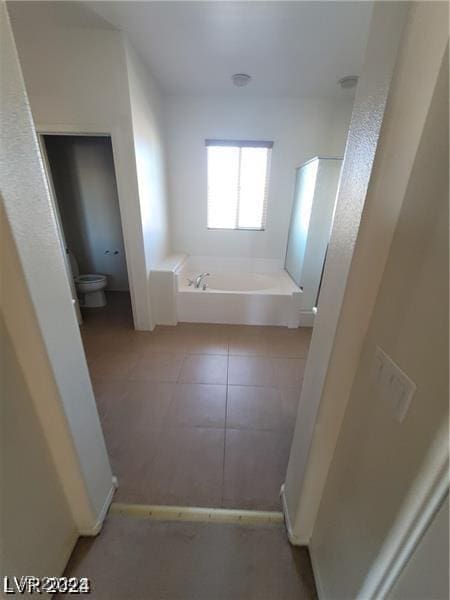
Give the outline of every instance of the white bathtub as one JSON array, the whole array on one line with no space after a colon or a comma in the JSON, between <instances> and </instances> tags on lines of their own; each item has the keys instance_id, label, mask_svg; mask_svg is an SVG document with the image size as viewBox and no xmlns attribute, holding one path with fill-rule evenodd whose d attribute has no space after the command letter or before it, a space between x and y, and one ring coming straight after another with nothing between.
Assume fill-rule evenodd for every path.
<instances>
[{"instance_id":1,"label":"white bathtub","mask_svg":"<svg viewBox=\"0 0 450 600\"><path fill-rule=\"evenodd\" d=\"M262 325L279 325L293 328L299 326L300 303L301 291L281 267L279 261L252 261L236 259L202 259L198 257L190 257L177 273L177 320L181 322L193 322ZM206 289L189 286L188 282L204 271L211 273L203 280L206 284Z\"/></svg>"}]
</instances>

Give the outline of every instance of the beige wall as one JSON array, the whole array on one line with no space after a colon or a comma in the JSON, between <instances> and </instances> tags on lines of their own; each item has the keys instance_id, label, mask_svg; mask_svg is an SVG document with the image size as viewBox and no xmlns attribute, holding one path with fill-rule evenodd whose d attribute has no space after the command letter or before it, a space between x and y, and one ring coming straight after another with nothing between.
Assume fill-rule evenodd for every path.
<instances>
[{"instance_id":1,"label":"beige wall","mask_svg":"<svg viewBox=\"0 0 450 600\"><path fill-rule=\"evenodd\" d=\"M55 217L52 208L25 89L5 5L0 2L0 98L1 102L0 121L2 140L0 147L0 177L3 227L1 256L2 282L1 307L3 317L32 400L63 490L79 532L94 533L99 527L113 492L113 481L97 411L58 237ZM30 533L28 542L38 554L39 542ZM30 487L28 498L29 510L33 510L33 491ZM8 423L14 432L20 423ZM13 453L18 450L14 445L7 450Z\"/></svg>"},{"instance_id":2,"label":"beige wall","mask_svg":"<svg viewBox=\"0 0 450 600\"><path fill-rule=\"evenodd\" d=\"M37 576L61 575L78 536L78 530L68 503L35 406L41 391L51 398L54 393L54 383L49 376L42 342L39 338L15 246L2 206L0 206L0 260L1 278L0 309L0 552L0 577L30 574ZM34 359L34 374L24 372L27 366L23 359L23 349L27 345ZM53 419L59 421L59 416L53 410Z\"/></svg>"},{"instance_id":3,"label":"beige wall","mask_svg":"<svg viewBox=\"0 0 450 600\"><path fill-rule=\"evenodd\" d=\"M1 377L0 488L1 521L0 538L0 577L30 574L40 577L61 575L78 535L77 529L65 497L38 418L33 406L33 402L12 341L0 316Z\"/></svg>"},{"instance_id":4,"label":"beige wall","mask_svg":"<svg viewBox=\"0 0 450 600\"><path fill-rule=\"evenodd\" d=\"M166 170L165 137L163 113L163 101L156 84L139 56L129 42L125 39L125 47L130 103L134 145L135 152L143 235L145 243L145 252L148 274L165 258L169 251L169 227Z\"/></svg>"},{"instance_id":5,"label":"beige wall","mask_svg":"<svg viewBox=\"0 0 450 600\"><path fill-rule=\"evenodd\" d=\"M410 175L403 182L402 153L391 154L382 161L371 184L375 190L387 173L397 173L396 194L404 190L402 207L348 404L311 541L311 552L323 598L355 598L363 586L368 572L382 550L383 544L402 512L409 490L418 485L417 475L448 418L448 99L448 54L442 62L441 68ZM401 424L396 420L387 403L377 397L373 381L374 353L376 345L381 346L418 386L409 411ZM400 87L410 83L406 69L397 75ZM422 19L414 22L421 27L426 14L421 12ZM410 118L414 118L414 103L412 103ZM412 31L408 42L415 39Z\"/></svg>"},{"instance_id":6,"label":"beige wall","mask_svg":"<svg viewBox=\"0 0 450 600\"><path fill-rule=\"evenodd\" d=\"M449 500L448 496L442 504L399 578L389 595L390 600L422 600L426 598L434 600L448 600L449 595Z\"/></svg>"},{"instance_id":7,"label":"beige wall","mask_svg":"<svg viewBox=\"0 0 450 600\"><path fill-rule=\"evenodd\" d=\"M149 280L150 269L149 256L154 254L155 247L164 246L168 233L164 218L158 221L159 229L149 232L150 226L145 222L147 215L142 215L140 200L142 192L141 156L136 156L135 149L142 149L141 132L134 129L129 86L127 58L124 38L120 32L109 29L56 25L51 19L52 3L44 7L44 13L49 12L48 19L41 19L38 25L33 23L33 7L27 2L11 2L8 6L33 116L39 131L75 133L111 133L120 208L135 326L139 329L151 329L153 325L151 314ZM156 198L156 203L165 202L164 191Z\"/></svg>"},{"instance_id":8,"label":"beige wall","mask_svg":"<svg viewBox=\"0 0 450 600\"><path fill-rule=\"evenodd\" d=\"M343 156L353 104L353 94L349 92L338 99L314 97L289 98L281 97L239 97L175 96L167 98L168 147L170 164L170 191L173 250L196 256L284 259L294 192L296 167L315 156ZM274 142L271 158L268 192L267 225L264 231L207 230L207 200L205 139L237 139L270 140Z\"/></svg>"},{"instance_id":9,"label":"beige wall","mask_svg":"<svg viewBox=\"0 0 450 600\"><path fill-rule=\"evenodd\" d=\"M388 252L400 204L390 196L390 190L385 191L375 199L371 198L369 185L375 168L374 159L378 150L381 127L386 119L385 108L402 39L402 34L409 11L409 2L376 2L373 9L368 42L361 77L358 83L336 204L336 208L319 301L301 392L299 407L284 488L285 511L292 541L297 544L309 543L359 358L362 345ZM420 114L412 128L408 119L409 139L407 149L399 143L407 168L414 153L416 140L421 123ZM366 231L364 231L364 217L370 205L373 212ZM401 114L395 116L395 122L404 120ZM377 252L373 252L373 244L377 244Z\"/></svg>"}]
</instances>

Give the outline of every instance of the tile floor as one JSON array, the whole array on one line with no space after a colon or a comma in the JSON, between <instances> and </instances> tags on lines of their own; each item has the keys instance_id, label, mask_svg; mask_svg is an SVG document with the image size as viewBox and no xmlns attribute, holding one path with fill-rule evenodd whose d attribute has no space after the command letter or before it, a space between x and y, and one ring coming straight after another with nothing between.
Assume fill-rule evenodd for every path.
<instances>
[{"instance_id":1,"label":"tile floor","mask_svg":"<svg viewBox=\"0 0 450 600\"><path fill-rule=\"evenodd\" d=\"M293 548L287 540L283 525L246 525L188 522L160 522L124 516L109 515L98 538L80 538L65 572L66 576L90 578L92 589L89 598L109 600L113 598L159 600L315 600L317 596L307 548Z\"/></svg>"},{"instance_id":2,"label":"tile floor","mask_svg":"<svg viewBox=\"0 0 450 600\"><path fill-rule=\"evenodd\" d=\"M180 324L174 327L158 327L152 332L133 331L128 294L110 293L107 308L87 311L81 331L105 437L114 471L120 481L115 501L136 503L279 510L279 488L284 479L311 330L307 329L290 330L286 328L224 325Z\"/></svg>"}]
</instances>

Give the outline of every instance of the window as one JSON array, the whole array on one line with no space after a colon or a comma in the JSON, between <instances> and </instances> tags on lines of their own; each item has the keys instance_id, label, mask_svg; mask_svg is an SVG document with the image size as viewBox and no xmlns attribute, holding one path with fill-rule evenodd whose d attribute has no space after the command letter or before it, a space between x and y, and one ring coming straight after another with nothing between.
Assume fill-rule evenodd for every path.
<instances>
[{"instance_id":1,"label":"window","mask_svg":"<svg viewBox=\"0 0 450 600\"><path fill-rule=\"evenodd\" d=\"M265 228L270 157L273 142L259 141L206 140L207 154L207 223L209 229L242 229L261 230Z\"/></svg>"}]
</instances>

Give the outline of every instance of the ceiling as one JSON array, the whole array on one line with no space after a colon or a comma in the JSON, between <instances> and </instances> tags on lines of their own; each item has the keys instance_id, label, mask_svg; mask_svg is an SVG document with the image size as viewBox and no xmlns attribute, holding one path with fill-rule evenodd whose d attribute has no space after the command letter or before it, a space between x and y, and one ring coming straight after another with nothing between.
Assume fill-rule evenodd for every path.
<instances>
[{"instance_id":1,"label":"ceiling","mask_svg":"<svg viewBox=\"0 0 450 600\"><path fill-rule=\"evenodd\" d=\"M185 95L220 95L319 96L338 97L347 94L336 84L339 78L360 73L367 38L373 2L363 1L346 2L334 1L237 1L166 1L159 2L129 1L72 2L13 2L14 12L27 10L35 21L47 20L67 26L110 28L124 30L165 93ZM253 81L245 88L235 88L230 80L232 73L249 73Z\"/></svg>"}]
</instances>

